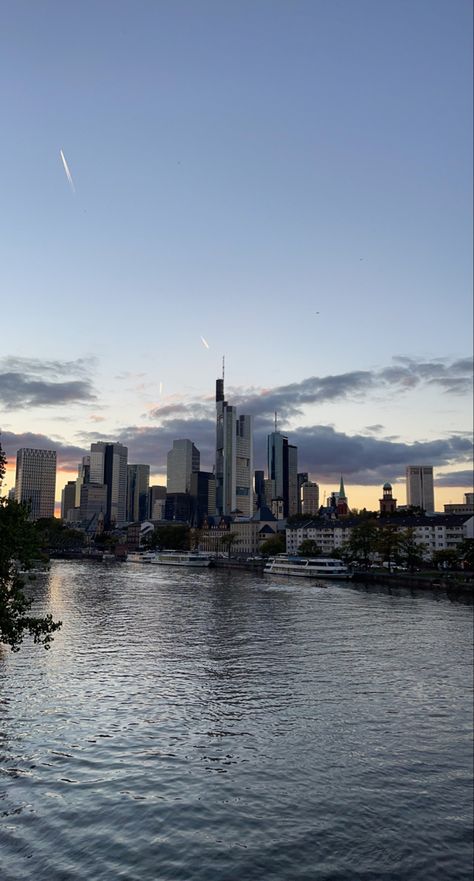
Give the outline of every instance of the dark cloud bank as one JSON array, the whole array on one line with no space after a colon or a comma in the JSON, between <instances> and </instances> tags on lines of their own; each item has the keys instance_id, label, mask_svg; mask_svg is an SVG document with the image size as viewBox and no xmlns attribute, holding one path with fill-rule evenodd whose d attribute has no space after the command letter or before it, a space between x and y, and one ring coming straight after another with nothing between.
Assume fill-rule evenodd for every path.
<instances>
[{"instance_id":1,"label":"dark cloud bank","mask_svg":"<svg viewBox=\"0 0 474 881\"><path fill-rule=\"evenodd\" d=\"M436 483L441 486L466 486L471 482L472 442L470 436L461 432L435 440L408 444L393 438L375 437L384 427L376 424L367 427L367 434L349 435L330 426L316 425L291 429L290 440L298 446L300 470L309 472L321 482L338 482L341 471L348 482L370 485L403 478L406 464L432 464L437 468L459 466L457 474L441 475ZM241 411L255 416L255 467L264 468L265 462L266 436L273 428L274 411L279 412L279 427L284 431L288 419L296 420L308 405L337 400L360 400L370 395L400 393L421 385L435 386L445 395L465 394L472 381L472 363L470 359L462 359L449 363L439 360L423 361L400 357L395 359L390 367L377 371L358 371L332 376L307 378L301 382L266 390L228 390L228 399ZM150 463L154 472L166 472L166 455L174 439L189 437L201 451L201 467L211 469L214 459L215 420L213 400L200 398L184 403L166 404L153 410L150 417L157 425L131 426L123 428L113 437L99 433L81 434L78 446L64 444L41 435L2 433L2 443L9 458L13 460L20 446L33 446L56 449L61 468L75 472L78 461L94 440L119 440L129 447L129 461ZM35 378L41 367L36 361L23 363L30 372L23 376L12 369L0 376L0 401L16 400L16 407L32 403L62 403L93 400L93 391L87 376L88 362L48 362L42 379ZM60 376L71 375L76 366L81 379L60 381ZM18 363L9 361L7 367L18 367Z\"/></svg>"}]
</instances>

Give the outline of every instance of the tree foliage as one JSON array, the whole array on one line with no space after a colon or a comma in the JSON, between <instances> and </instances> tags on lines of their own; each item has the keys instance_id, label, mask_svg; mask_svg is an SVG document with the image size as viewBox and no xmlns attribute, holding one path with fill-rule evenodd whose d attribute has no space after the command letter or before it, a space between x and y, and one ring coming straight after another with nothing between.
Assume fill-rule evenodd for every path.
<instances>
[{"instance_id":1,"label":"tree foliage","mask_svg":"<svg viewBox=\"0 0 474 881\"><path fill-rule=\"evenodd\" d=\"M28 614L32 603L24 594L20 570L30 568L35 560L40 555L35 527L29 520L27 507L0 495L0 641L9 645L14 652L18 650L26 634L32 635L35 643L41 644L48 649L52 639L52 633L61 626L61 622L54 622L51 615L36 617ZM0 445L0 488L5 474L6 458Z\"/></svg>"},{"instance_id":2,"label":"tree foliage","mask_svg":"<svg viewBox=\"0 0 474 881\"><path fill-rule=\"evenodd\" d=\"M177 551L189 550L190 544L190 529L188 525L184 523L171 523L168 525L163 525L156 528L154 532L146 541L147 547L154 549L179 550Z\"/></svg>"},{"instance_id":3,"label":"tree foliage","mask_svg":"<svg viewBox=\"0 0 474 881\"><path fill-rule=\"evenodd\" d=\"M376 551L378 536L378 529L377 525L373 520L363 518L358 525L353 528L348 542L344 549L346 558L350 561L358 563L368 568Z\"/></svg>"},{"instance_id":4,"label":"tree foliage","mask_svg":"<svg viewBox=\"0 0 474 881\"><path fill-rule=\"evenodd\" d=\"M300 556L311 557L317 556L321 554L321 548L315 540L311 539L304 539L301 543L298 549L298 553Z\"/></svg>"},{"instance_id":5,"label":"tree foliage","mask_svg":"<svg viewBox=\"0 0 474 881\"><path fill-rule=\"evenodd\" d=\"M284 534L281 533L274 536L262 543L260 550L262 555L267 556L274 556L285 552L286 548L286 539Z\"/></svg>"}]
</instances>

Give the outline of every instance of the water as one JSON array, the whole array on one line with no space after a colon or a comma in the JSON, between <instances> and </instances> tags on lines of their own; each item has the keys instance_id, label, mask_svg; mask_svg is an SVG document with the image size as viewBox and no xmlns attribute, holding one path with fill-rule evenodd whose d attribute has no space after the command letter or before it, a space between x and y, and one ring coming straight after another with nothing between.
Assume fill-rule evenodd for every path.
<instances>
[{"instance_id":1,"label":"water","mask_svg":"<svg viewBox=\"0 0 474 881\"><path fill-rule=\"evenodd\" d=\"M0 658L0 876L2 880L95 881L314 881L464 881L472 878L472 607L447 597L332 584L326 590L303 583L267 581L248 573L55 562L49 575L34 585L40 606L65 622L50 652L26 643L17 656L6 650Z\"/></svg>"}]
</instances>

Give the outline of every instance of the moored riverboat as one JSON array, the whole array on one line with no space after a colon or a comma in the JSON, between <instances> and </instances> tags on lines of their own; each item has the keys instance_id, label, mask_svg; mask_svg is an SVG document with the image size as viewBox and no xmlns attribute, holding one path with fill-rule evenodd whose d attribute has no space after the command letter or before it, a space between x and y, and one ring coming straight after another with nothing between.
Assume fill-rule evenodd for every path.
<instances>
[{"instance_id":1,"label":"moored riverboat","mask_svg":"<svg viewBox=\"0 0 474 881\"><path fill-rule=\"evenodd\" d=\"M152 565L163 565L180 566L201 568L210 566L212 561L209 555L196 552L161 551L155 553L154 558L150 561Z\"/></svg>"},{"instance_id":2,"label":"moored riverboat","mask_svg":"<svg viewBox=\"0 0 474 881\"><path fill-rule=\"evenodd\" d=\"M269 558L264 568L264 574L275 576L298 577L320 579L346 580L352 577L350 570L338 559L320 557L318 558L311 558L295 556L289 556L285 554Z\"/></svg>"}]
</instances>

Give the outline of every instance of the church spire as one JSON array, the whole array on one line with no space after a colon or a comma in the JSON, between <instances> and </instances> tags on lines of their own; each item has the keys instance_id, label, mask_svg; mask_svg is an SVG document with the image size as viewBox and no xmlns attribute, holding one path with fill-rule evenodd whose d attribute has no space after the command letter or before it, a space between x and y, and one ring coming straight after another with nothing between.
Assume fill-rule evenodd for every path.
<instances>
[{"instance_id":1,"label":"church spire","mask_svg":"<svg viewBox=\"0 0 474 881\"><path fill-rule=\"evenodd\" d=\"M342 475L341 476L340 486L339 493L339 499L346 499L345 489L344 487L344 483Z\"/></svg>"}]
</instances>

